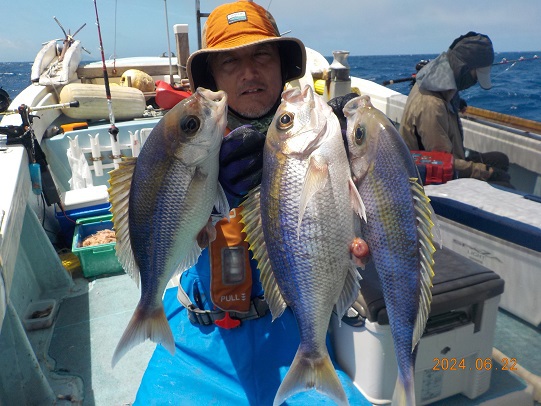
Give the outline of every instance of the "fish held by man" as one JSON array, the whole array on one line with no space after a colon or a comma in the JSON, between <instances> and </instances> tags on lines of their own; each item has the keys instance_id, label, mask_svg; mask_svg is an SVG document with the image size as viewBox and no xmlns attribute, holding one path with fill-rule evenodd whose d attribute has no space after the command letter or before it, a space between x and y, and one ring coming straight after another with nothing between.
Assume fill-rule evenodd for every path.
<instances>
[{"instance_id":1,"label":"fish held by man","mask_svg":"<svg viewBox=\"0 0 541 406\"><path fill-rule=\"evenodd\" d=\"M432 279L434 275L433 266L434 241L439 237L439 231L435 224L435 214L420 182L418 172L409 150L394 126L386 116L372 105L369 96L359 96L349 101L342 110L347 118L347 139L349 156L353 179L366 207L366 222L361 225L362 237L367 242L382 288L392 334L398 366L398 375L393 396L393 405L415 405L414 370L417 345L422 335L430 312Z\"/></svg>"},{"instance_id":2,"label":"fish held by man","mask_svg":"<svg viewBox=\"0 0 541 406\"><path fill-rule=\"evenodd\" d=\"M244 203L243 219L248 241L258 263L266 298L274 319L280 316L287 306L292 309L300 332L300 344L291 366L275 396L274 405L279 405L292 395L312 388L332 398L340 405L348 405L348 400L330 359L325 341L331 315L335 307L340 318L357 297L360 288L358 273L350 255L350 245L354 237L354 217L362 215L363 206L355 186L352 181L338 119L322 98L307 85L302 91L297 88L286 90L282 95L282 101L269 128L264 149L263 177L260 188L254 189Z\"/></svg>"},{"instance_id":3,"label":"fish held by man","mask_svg":"<svg viewBox=\"0 0 541 406\"><path fill-rule=\"evenodd\" d=\"M129 349L149 338L156 343L160 343L173 355L175 351L175 343L163 308L162 297L167 284L176 271L182 271L195 264L206 242L213 239L214 228L208 220L214 207L227 218L229 209L225 195L218 181L218 156L227 120L227 95L222 91L215 92L199 87L193 95L179 103L164 116L151 132L138 157L124 159L117 169L110 172L110 184L109 193L117 239L116 254L125 271L133 277L137 284L141 283L141 297L132 317L114 353L112 361L113 367Z\"/></svg>"}]
</instances>

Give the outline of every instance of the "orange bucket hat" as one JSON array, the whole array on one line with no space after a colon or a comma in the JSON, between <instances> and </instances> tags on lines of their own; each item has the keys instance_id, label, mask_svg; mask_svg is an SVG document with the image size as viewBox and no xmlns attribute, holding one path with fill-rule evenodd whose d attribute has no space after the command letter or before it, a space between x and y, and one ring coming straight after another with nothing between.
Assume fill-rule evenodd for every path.
<instances>
[{"instance_id":1,"label":"orange bucket hat","mask_svg":"<svg viewBox=\"0 0 541 406\"><path fill-rule=\"evenodd\" d=\"M187 72L192 92L199 86L215 90L215 85L207 65L208 56L212 53L227 51L262 43L274 42L278 44L282 61L283 79L284 83L304 76L306 61L306 53L304 45L299 39L288 37L281 37L274 19L271 14L262 7L251 1L240 1L221 5L211 12L205 24L203 32L203 48L191 54L187 62Z\"/></svg>"}]
</instances>

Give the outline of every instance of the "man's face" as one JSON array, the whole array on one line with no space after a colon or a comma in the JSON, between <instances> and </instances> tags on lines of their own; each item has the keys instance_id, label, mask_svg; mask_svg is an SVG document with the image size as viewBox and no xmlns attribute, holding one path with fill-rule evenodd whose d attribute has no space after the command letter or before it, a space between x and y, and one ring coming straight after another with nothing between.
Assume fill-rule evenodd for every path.
<instances>
[{"instance_id":1,"label":"man's face","mask_svg":"<svg viewBox=\"0 0 541 406\"><path fill-rule=\"evenodd\" d=\"M218 90L224 90L227 94L229 107L246 118L258 118L269 112L276 102L282 91L281 67L278 46L274 44L259 44L231 51L217 53L212 55L209 61L211 71L217 86Z\"/></svg>"}]
</instances>

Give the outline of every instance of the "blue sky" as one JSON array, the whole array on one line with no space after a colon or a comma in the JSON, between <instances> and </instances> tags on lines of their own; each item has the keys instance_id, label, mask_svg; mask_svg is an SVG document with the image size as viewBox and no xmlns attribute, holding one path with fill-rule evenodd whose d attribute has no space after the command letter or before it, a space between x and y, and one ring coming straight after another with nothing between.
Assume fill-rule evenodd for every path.
<instances>
[{"instance_id":1,"label":"blue sky","mask_svg":"<svg viewBox=\"0 0 541 406\"><path fill-rule=\"evenodd\" d=\"M259 4L270 8L282 32L292 30L290 35L302 39L308 47L318 50L324 55L332 55L333 50L347 50L353 55L427 54L443 52L455 38L471 30L490 35L496 51L541 51L541 0L456 0L452 1L430 0L305 0L260 0ZM4 0L1 8L2 20L0 27L0 62L13 61L33 61L43 42L64 36L53 19L55 15L66 30L70 29L72 33L85 23L85 28L75 36L92 55L85 55L85 60L97 60L101 59L93 0L36 0L10 1ZM168 49L164 9L167 3L169 24L185 23L190 25L190 51L197 49L195 9L196 0L97 0L105 54L107 58L116 53L117 57L152 55L160 55ZM200 0L202 12L209 12L224 1ZM171 27L171 49L175 52L175 43ZM116 9L116 41L115 36L115 5Z\"/></svg>"}]
</instances>

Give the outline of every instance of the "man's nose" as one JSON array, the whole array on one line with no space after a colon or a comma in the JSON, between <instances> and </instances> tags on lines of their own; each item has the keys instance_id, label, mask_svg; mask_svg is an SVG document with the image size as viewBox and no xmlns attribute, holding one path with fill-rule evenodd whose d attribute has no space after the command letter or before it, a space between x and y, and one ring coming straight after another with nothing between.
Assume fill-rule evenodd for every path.
<instances>
[{"instance_id":1,"label":"man's nose","mask_svg":"<svg viewBox=\"0 0 541 406\"><path fill-rule=\"evenodd\" d=\"M240 65L241 74L244 79L251 79L257 77L259 73L256 62L254 61L250 58L246 58L244 59L243 59Z\"/></svg>"}]
</instances>

